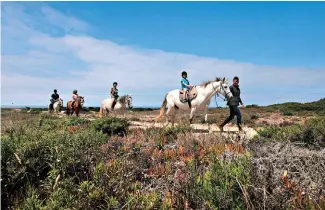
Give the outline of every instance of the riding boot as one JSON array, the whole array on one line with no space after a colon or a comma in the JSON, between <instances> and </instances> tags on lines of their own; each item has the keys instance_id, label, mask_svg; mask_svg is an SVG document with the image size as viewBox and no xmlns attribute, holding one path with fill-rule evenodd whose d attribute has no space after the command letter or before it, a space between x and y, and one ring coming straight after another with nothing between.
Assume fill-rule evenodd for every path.
<instances>
[{"instance_id":1,"label":"riding boot","mask_svg":"<svg viewBox=\"0 0 325 210\"><path fill-rule=\"evenodd\" d=\"M184 98L187 103L188 101L188 97L189 99L188 94L186 91L184 94L185 97Z\"/></svg>"},{"instance_id":2,"label":"riding boot","mask_svg":"<svg viewBox=\"0 0 325 210\"><path fill-rule=\"evenodd\" d=\"M111 107L113 110L116 104L116 100L114 100Z\"/></svg>"},{"instance_id":3,"label":"riding boot","mask_svg":"<svg viewBox=\"0 0 325 210\"><path fill-rule=\"evenodd\" d=\"M242 131L243 130L241 126L241 124L237 124L239 131Z\"/></svg>"},{"instance_id":4,"label":"riding boot","mask_svg":"<svg viewBox=\"0 0 325 210\"><path fill-rule=\"evenodd\" d=\"M73 101L71 105L71 111L74 112L74 105L75 101Z\"/></svg>"},{"instance_id":5,"label":"riding boot","mask_svg":"<svg viewBox=\"0 0 325 210\"><path fill-rule=\"evenodd\" d=\"M218 128L221 130L219 131L223 131L223 128L225 124L225 122L221 123L218 125Z\"/></svg>"}]
</instances>

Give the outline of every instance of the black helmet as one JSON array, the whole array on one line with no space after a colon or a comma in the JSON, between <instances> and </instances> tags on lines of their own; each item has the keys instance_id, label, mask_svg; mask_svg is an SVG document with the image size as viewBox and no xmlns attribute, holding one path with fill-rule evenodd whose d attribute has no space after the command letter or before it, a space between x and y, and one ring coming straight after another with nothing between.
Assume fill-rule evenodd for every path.
<instances>
[{"instance_id":1,"label":"black helmet","mask_svg":"<svg viewBox=\"0 0 325 210\"><path fill-rule=\"evenodd\" d=\"M185 71L183 71L181 75L182 77L183 75L187 76L187 72Z\"/></svg>"},{"instance_id":2,"label":"black helmet","mask_svg":"<svg viewBox=\"0 0 325 210\"><path fill-rule=\"evenodd\" d=\"M116 84L117 86L117 82L114 82L113 85Z\"/></svg>"},{"instance_id":3,"label":"black helmet","mask_svg":"<svg viewBox=\"0 0 325 210\"><path fill-rule=\"evenodd\" d=\"M75 90L74 89L73 94L77 94L77 90Z\"/></svg>"},{"instance_id":4,"label":"black helmet","mask_svg":"<svg viewBox=\"0 0 325 210\"><path fill-rule=\"evenodd\" d=\"M56 88L55 90L54 88L54 92L57 92Z\"/></svg>"}]
</instances>

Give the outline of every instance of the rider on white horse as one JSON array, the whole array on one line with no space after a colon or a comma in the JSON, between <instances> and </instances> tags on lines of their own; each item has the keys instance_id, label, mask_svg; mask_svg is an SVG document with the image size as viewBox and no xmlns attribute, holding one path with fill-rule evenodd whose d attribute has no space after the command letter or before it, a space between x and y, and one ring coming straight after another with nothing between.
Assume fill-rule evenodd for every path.
<instances>
[{"instance_id":1,"label":"rider on white horse","mask_svg":"<svg viewBox=\"0 0 325 210\"><path fill-rule=\"evenodd\" d=\"M116 104L118 97L119 97L118 92L117 85L118 85L116 81L115 83L114 81L113 86L110 91L111 98L115 100L113 102L111 108L114 109L114 107Z\"/></svg>"},{"instance_id":2,"label":"rider on white horse","mask_svg":"<svg viewBox=\"0 0 325 210\"><path fill-rule=\"evenodd\" d=\"M187 72L185 71L183 71L181 75L182 75L181 84L182 89L184 92L186 100L188 98L188 94L189 90L192 86L192 84L191 86L187 78Z\"/></svg>"},{"instance_id":3,"label":"rider on white horse","mask_svg":"<svg viewBox=\"0 0 325 210\"><path fill-rule=\"evenodd\" d=\"M57 90L55 89L54 88L54 92L51 96L50 103L50 109L53 109L53 105L59 98L59 94L57 94Z\"/></svg>"}]
</instances>

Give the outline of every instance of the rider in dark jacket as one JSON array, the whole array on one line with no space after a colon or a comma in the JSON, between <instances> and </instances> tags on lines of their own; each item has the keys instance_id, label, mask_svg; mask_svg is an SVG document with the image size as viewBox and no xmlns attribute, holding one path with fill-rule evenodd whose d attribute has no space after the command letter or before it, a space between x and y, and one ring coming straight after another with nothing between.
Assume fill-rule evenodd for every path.
<instances>
[{"instance_id":1,"label":"rider in dark jacket","mask_svg":"<svg viewBox=\"0 0 325 210\"><path fill-rule=\"evenodd\" d=\"M111 98L115 99L114 100L111 107L113 109L116 103L119 96L118 94L117 83L118 82L114 82L113 85L113 86L110 91Z\"/></svg>"},{"instance_id":2,"label":"rider in dark jacket","mask_svg":"<svg viewBox=\"0 0 325 210\"><path fill-rule=\"evenodd\" d=\"M54 102L58 100L59 98L59 94L57 94L57 90L55 89L54 88L54 92L51 96L50 105L50 109L53 109L53 106Z\"/></svg>"}]
</instances>

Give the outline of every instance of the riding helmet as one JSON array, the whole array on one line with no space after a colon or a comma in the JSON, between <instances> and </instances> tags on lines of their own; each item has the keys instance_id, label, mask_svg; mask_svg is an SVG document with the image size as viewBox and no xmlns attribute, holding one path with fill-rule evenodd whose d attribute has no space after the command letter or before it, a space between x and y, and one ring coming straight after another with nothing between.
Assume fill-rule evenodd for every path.
<instances>
[{"instance_id":1,"label":"riding helmet","mask_svg":"<svg viewBox=\"0 0 325 210\"><path fill-rule=\"evenodd\" d=\"M117 86L117 82L114 82L113 85L116 84Z\"/></svg>"},{"instance_id":2,"label":"riding helmet","mask_svg":"<svg viewBox=\"0 0 325 210\"><path fill-rule=\"evenodd\" d=\"M77 90L75 90L74 89L73 94L77 94Z\"/></svg>"}]
</instances>

